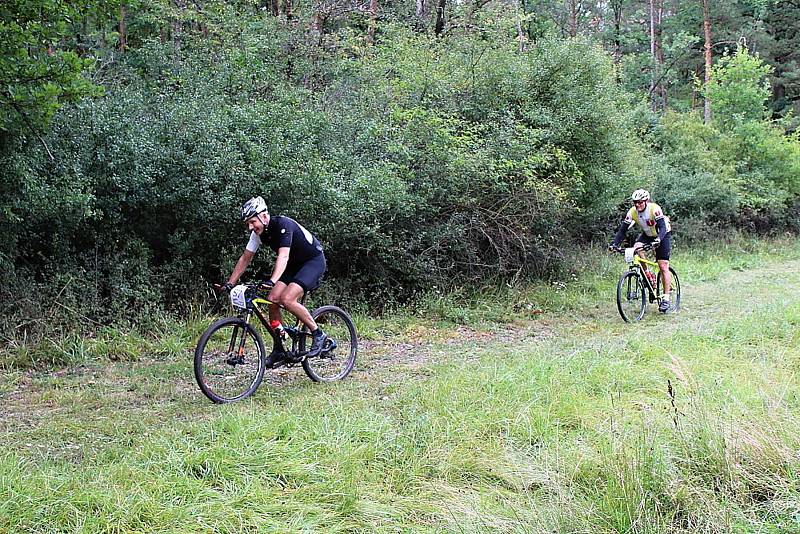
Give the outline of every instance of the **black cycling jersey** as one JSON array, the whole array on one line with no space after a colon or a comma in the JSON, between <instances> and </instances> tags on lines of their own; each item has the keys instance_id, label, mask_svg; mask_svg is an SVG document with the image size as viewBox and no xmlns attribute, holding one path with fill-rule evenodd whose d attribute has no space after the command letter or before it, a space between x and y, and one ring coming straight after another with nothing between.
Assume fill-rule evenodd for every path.
<instances>
[{"instance_id":1,"label":"black cycling jersey","mask_svg":"<svg viewBox=\"0 0 800 534\"><path fill-rule=\"evenodd\" d=\"M290 247L290 252L288 261L290 265L299 265L323 253L322 245L311 233L291 218L284 216L271 216L269 224L260 236L262 243L267 244L276 254L279 248Z\"/></svg>"}]
</instances>

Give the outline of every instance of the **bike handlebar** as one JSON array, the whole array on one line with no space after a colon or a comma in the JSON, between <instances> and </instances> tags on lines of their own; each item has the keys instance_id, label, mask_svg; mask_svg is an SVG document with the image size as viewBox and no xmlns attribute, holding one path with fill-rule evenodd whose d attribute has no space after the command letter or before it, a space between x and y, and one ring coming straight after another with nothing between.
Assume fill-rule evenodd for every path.
<instances>
[{"instance_id":1,"label":"bike handlebar","mask_svg":"<svg viewBox=\"0 0 800 534\"><path fill-rule=\"evenodd\" d=\"M636 250L639 251L639 250L646 251L653 249L653 245L651 244L643 244L642 246L637 248ZM618 253L624 253L626 248L617 246L610 249L613 250L611 251Z\"/></svg>"},{"instance_id":2,"label":"bike handlebar","mask_svg":"<svg viewBox=\"0 0 800 534\"><path fill-rule=\"evenodd\" d=\"M249 288L261 291L271 289L273 285L268 284L264 281L242 284L240 285L245 285ZM233 288L226 287L226 284L220 284L216 283L211 285L215 292L218 294Z\"/></svg>"}]
</instances>

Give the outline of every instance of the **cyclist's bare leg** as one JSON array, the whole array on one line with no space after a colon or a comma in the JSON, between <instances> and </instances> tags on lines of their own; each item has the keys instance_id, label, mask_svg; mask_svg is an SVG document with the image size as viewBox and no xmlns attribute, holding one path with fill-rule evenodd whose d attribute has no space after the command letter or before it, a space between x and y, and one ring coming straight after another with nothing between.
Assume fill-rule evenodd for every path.
<instances>
[{"instance_id":1,"label":"cyclist's bare leg","mask_svg":"<svg viewBox=\"0 0 800 534\"><path fill-rule=\"evenodd\" d=\"M279 305L283 294L287 290L287 285L283 282L277 281L268 295L268 300L274 304L269 304L269 318L273 321L277 320L282 322L282 318L281 309Z\"/></svg>"},{"instance_id":2,"label":"cyclist's bare leg","mask_svg":"<svg viewBox=\"0 0 800 534\"><path fill-rule=\"evenodd\" d=\"M669 260L657 260L664 282L664 293L668 298L671 287L671 275L669 269Z\"/></svg>"},{"instance_id":3,"label":"cyclist's bare leg","mask_svg":"<svg viewBox=\"0 0 800 534\"><path fill-rule=\"evenodd\" d=\"M279 303L283 305L287 310L293 314L312 331L317 330L317 325L306 307L302 305L299 301L305 292L302 287L292 281L281 293Z\"/></svg>"}]
</instances>

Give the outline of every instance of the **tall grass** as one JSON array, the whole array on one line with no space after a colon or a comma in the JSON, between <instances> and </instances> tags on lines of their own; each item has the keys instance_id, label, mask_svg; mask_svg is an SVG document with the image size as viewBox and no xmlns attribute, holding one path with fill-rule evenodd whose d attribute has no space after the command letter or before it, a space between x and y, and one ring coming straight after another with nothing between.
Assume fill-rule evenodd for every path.
<instances>
[{"instance_id":1,"label":"tall grass","mask_svg":"<svg viewBox=\"0 0 800 534\"><path fill-rule=\"evenodd\" d=\"M513 313L502 327L490 324L494 308L468 307L469 299L460 300L470 325L510 336L452 338L459 316L363 322L377 339L393 332L420 334L426 345L394 353L394 360L377 367L378 353L365 352L351 380L323 387L294 374L281 383L265 384L252 399L232 406L211 406L192 385L189 351L172 348L158 356L77 368L67 374L6 372L0 460L0 531L179 532L323 531L328 532L797 532L800 515L800 443L798 381L800 275L766 248L751 251L745 272L723 270L742 258L737 253L676 255L676 267L685 274L686 309L674 317L648 314L642 324L626 325L617 318L604 275L621 269L615 258L563 287L497 289L495 305L526 299L552 303L527 323ZM408 366L405 359L425 352L424 366ZM570 293L586 300L584 306L570 305ZM778 245L783 258L793 249Z\"/></svg>"}]
</instances>

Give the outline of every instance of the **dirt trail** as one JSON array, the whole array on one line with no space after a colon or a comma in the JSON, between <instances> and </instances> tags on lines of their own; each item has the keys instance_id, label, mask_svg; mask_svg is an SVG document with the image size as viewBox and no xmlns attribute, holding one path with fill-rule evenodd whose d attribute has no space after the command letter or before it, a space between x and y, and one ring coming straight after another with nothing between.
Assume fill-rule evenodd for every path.
<instances>
[{"instance_id":1,"label":"dirt trail","mask_svg":"<svg viewBox=\"0 0 800 534\"><path fill-rule=\"evenodd\" d=\"M376 341L365 341L361 344L358 362L351 379L363 381L381 388L390 383L428 372L432 363L451 358L469 359L469 355L477 349L495 345L501 352L504 346L545 342L554 336L578 335L579 331L597 332L602 335L624 335L626 329L664 329L669 332L681 329L696 332L714 328L718 320L734 312L738 317L779 302L800 302L800 260L768 264L754 269L726 272L716 280L692 282L692 273L680 273L684 292L679 314L664 316L657 313L655 306L649 306L643 322L633 325L624 324L617 314L612 294L581 313L541 314L534 320L522 320L510 325L499 325L485 331L462 326L448 332L422 328L406 338L398 336ZM32 429L53 417L66 417L79 411L84 419L93 406L146 411L157 404L165 419L205 401L195 385L191 368L192 350L187 348L185 362L172 362L161 358L58 370L47 373L31 371L0 376L6 388L0 391L3 413L0 423L0 437L24 429ZM268 371L263 387L283 389L307 380L301 369L297 368ZM173 368L168 372L163 370L168 364Z\"/></svg>"}]
</instances>

